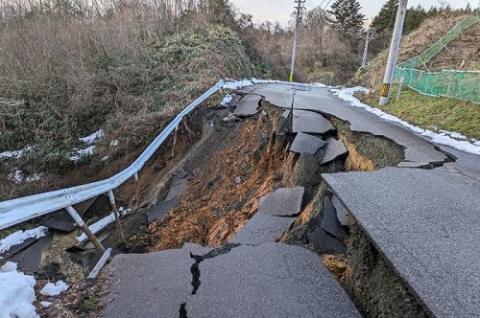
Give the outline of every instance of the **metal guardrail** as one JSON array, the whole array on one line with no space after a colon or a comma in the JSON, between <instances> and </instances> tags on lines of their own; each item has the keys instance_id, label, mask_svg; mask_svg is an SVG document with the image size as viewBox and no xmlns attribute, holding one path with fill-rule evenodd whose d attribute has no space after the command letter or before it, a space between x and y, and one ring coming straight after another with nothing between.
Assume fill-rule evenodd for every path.
<instances>
[{"instance_id":1,"label":"metal guardrail","mask_svg":"<svg viewBox=\"0 0 480 318\"><path fill-rule=\"evenodd\" d=\"M130 166L108 179L74 187L19 198L2 202L0 202L0 230L59 210L65 209L99 249L104 250L103 246L96 239L72 206L102 194L108 194L116 216L116 222L119 221L118 211L115 205L115 200L113 196L113 190L117 188L131 178L138 179L138 173L173 131L177 129L183 118L208 98L224 87L224 80L221 80L189 105L172 120L168 125ZM120 226L117 222L117 229Z\"/></svg>"}]
</instances>

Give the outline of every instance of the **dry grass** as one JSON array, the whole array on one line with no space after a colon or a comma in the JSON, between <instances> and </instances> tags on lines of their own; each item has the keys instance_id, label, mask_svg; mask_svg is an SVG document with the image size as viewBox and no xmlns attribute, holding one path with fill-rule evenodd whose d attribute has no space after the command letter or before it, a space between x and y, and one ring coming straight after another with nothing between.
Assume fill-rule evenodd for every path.
<instances>
[{"instance_id":1,"label":"dry grass","mask_svg":"<svg viewBox=\"0 0 480 318\"><path fill-rule=\"evenodd\" d=\"M154 2L142 1L101 3L98 7L84 7L76 2L43 3L43 10L39 8L40 2L36 4L18 2L13 14L0 20L0 45L2 57L0 61L0 151L19 149L28 145L34 145L33 151L19 163L22 168L33 171L62 171L72 166L66 156L79 142L78 138L103 127L107 133L106 142L115 139L120 140L119 156L146 144L158 130L159 119L173 112L193 99L221 77L254 76L254 69L236 34L227 28L212 25L221 21L228 25L233 18L228 6L221 0L176 1L159 0ZM0 11L6 12L5 5Z\"/></svg>"}]
</instances>

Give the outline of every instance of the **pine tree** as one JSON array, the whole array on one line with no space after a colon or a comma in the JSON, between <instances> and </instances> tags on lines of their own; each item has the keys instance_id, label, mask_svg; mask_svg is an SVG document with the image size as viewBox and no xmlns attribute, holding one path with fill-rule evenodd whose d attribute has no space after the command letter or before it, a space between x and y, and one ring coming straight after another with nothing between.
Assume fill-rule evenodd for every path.
<instances>
[{"instance_id":1,"label":"pine tree","mask_svg":"<svg viewBox=\"0 0 480 318\"><path fill-rule=\"evenodd\" d=\"M357 0L336 0L332 5L330 10L328 12L331 16L329 20L335 28L348 35L358 35L362 31L365 17L361 12L360 14L361 6Z\"/></svg>"},{"instance_id":2,"label":"pine tree","mask_svg":"<svg viewBox=\"0 0 480 318\"><path fill-rule=\"evenodd\" d=\"M417 29L423 22L428 16L427 12L419 5L415 8L409 8L406 13L406 17L404 29L406 35L407 34Z\"/></svg>"},{"instance_id":3,"label":"pine tree","mask_svg":"<svg viewBox=\"0 0 480 318\"><path fill-rule=\"evenodd\" d=\"M375 29L378 34L385 31L392 31L394 26L394 22L396 14L398 7L398 0L388 0L383 6L377 16L376 15L371 24L371 28Z\"/></svg>"}]
</instances>

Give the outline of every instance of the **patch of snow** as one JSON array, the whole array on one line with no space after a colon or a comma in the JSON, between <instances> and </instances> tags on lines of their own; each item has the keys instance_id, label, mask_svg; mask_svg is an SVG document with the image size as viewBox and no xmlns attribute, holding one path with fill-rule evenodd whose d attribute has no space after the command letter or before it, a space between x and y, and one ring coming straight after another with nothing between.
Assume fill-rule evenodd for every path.
<instances>
[{"instance_id":1,"label":"patch of snow","mask_svg":"<svg viewBox=\"0 0 480 318\"><path fill-rule=\"evenodd\" d=\"M379 109L370 106L363 103L353 95L356 93L368 93L368 89L361 87L351 87L353 88L331 89L332 92L340 98L348 102L353 106L362 108L369 112L374 114L388 121L394 122L407 128L419 135L429 138L434 143L449 146L458 150L478 155L480 155L480 141L474 139L470 140L463 135L457 132L442 131L436 132L415 126L390 114L386 113Z\"/></svg>"},{"instance_id":2,"label":"patch of snow","mask_svg":"<svg viewBox=\"0 0 480 318\"><path fill-rule=\"evenodd\" d=\"M110 147L114 148L118 146L119 144L119 140L115 139L116 140L112 140L110 143Z\"/></svg>"},{"instance_id":3,"label":"patch of snow","mask_svg":"<svg viewBox=\"0 0 480 318\"><path fill-rule=\"evenodd\" d=\"M104 162L110 159L110 156L107 155L101 158L102 163L103 162Z\"/></svg>"},{"instance_id":4,"label":"patch of snow","mask_svg":"<svg viewBox=\"0 0 480 318\"><path fill-rule=\"evenodd\" d=\"M42 175L40 174L35 173L35 174L26 177L25 182L29 183L34 182L40 181L42 177Z\"/></svg>"},{"instance_id":5,"label":"patch of snow","mask_svg":"<svg viewBox=\"0 0 480 318\"><path fill-rule=\"evenodd\" d=\"M47 227L41 226L30 230L23 231L21 230L15 232L0 240L0 254L1 254L7 251L12 247L21 244L28 239L32 238L37 239L42 237L46 235L48 231Z\"/></svg>"},{"instance_id":6,"label":"patch of snow","mask_svg":"<svg viewBox=\"0 0 480 318\"><path fill-rule=\"evenodd\" d=\"M226 95L223 99L221 103L221 106L226 107L228 107L232 100L233 100L233 96L229 94L227 95Z\"/></svg>"},{"instance_id":7,"label":"patch of snow","mask_svg":"<svg viewBox=\"0 0 480 318\"><path fill-rule=\"evenodd\" d=\"M25 182L30 183L35 182L41 180L41 175L36 173L30 176L25 176L24 172L20 169L16 168L8 175L8 179L13 182L17 184L21 184Z\"/></svg>"},{"instance_id":8,"label":"patch of snow","mask_svg":"<svg viewBox=\"0 0 480 318\"><path fill-rule=\"evenodd\" d=\"M21 184L24 180L25 177L22 170L18 168L16 168L8 175L8 179L11 181L12 181L17 184Z\"/></svg>"},{"instance_id":9,"label":"patch of snow","mask_svg":"<svg viewBox=\"0 0 480 318\"><path fill-rule=\"evenodd\" d=\"M13 266L7 263L0 270L0 317L38 318L40 316L36 313L36 309L33 304L36 299L34 287L36 282L32 275L26 275L22 272L16 272L16 264Z\"/></svg>"},{"instance_id":10,"label":"patch of snow","mask_svg":"<svg viewBox=\"0 0 480 318\"><path fill-rule=\"evenodd\" d=\"M100 129L98 130L90 135L78 139L87 145L91 145L95 143L102 138L105 134L103 130L104 129Z\"/></svg>"},{"instance_id":11,"label":"patch of snow","mask_svg":"<svg viewBox=\"0 0 480 318\"><path fill-rule=\"evenodd\" d=\"M85 156L94 154L96 147L95 145L92 145L85 148L75 150L74 153L70 156L70 160L75 162L79 160L83 157Z\"/></svg>"},{"instance_id":12,"label":"patch of snow","mask_svg":"<svg viewBox=\"0 0 480 318\"><path fill-rule=\"evenodd\" d=\"M50 283L52 282L47 283L40 291L40 295L41 294L45 296L56 296L67 290L69 286L64 282L64 281L60 280L55 283Z\"/></svg>"},{"instance_id":13,"label":"patch of snow","mask_svg":"<svg viewBox=\"0 0 480 318\"><path fill-rule=\"evenodd\" d=\"M93 232L91 233L95 234L99 232L104 228L115 221L114 213L113 212L89 226L89 229ZM131 212L131 209L125 209L124 207L120 207L119 210L120 216L124 216L130 212ZM83 233L81 235L76 238L79 242L83 242L87 240L87 236Z\"/></svg>"},{"instance_id":14,"label":"patch of snow","mask_svg":"<svg viewBox=\"0 0 480 318\"><path fill-rule=\"evenodd\" d=\"M26 153L30 151L33 148L30 146L28 146L20 150L12 151L5 151L0 153L0 160L5 159L17 159L21 157Z\"/></svg>"},{"instance_id":15,"label":"patch of snow","mask_svg":"<svg viewBox=\"0 0 480 318\"><path fill-rule=\"evenodd\" d=\"M41 301L40 303L42 307L47 308L51 306L52 304L52 302L46 301Z\"/></svg>"},{"instance_id":16,"label":"patch of snow","mask_svg":"<svg viewBox=\"0 0 480 318\"><path fill-rule=\"evenodd\" d=\"M8 261L1 267L0 268L0 272L9 272L16 271L17 269L17 263L11 262L12 261Z\"/></svg>"},{"instance_id":17,"label":"patch of snow","mask_svg":"<svg viewBox=\"0 0 480 318\"><path fill-rule=\"evenodd\" d=\"M237 81L226 81L224 84L223 88L225 89L229 89L234 90L249 86L253 85L254 84L251 80L245 79Z\"/></svg>"}]
</instances>

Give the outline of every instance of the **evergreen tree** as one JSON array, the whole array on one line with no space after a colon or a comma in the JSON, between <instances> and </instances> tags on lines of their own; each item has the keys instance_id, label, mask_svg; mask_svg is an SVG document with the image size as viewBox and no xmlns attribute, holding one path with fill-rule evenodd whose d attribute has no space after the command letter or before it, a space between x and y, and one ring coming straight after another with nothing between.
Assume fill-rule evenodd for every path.
<instances>
[{"instance_id":1,"label":"evergreen tree","mask_svg":"<svg viewBox=\"0 0 480 318\"><path fill-rule=\"evenodd\" d=\"M398 0L388 0L384 5L378 14L373 20L371 26L378 33L387 33L389 34L393 31L396 15L398 8ZM428 13L419 5L416 7L407 9L405 21L404 26L404 33L407 34L417 29L425 19L438 13L437 8L432 7Z\"/></svg>"},{"instance_id":2,"label":"evergreen tree","mask_svg":"<svg viewBox=\"0 0 480 318\"><path fill-rule=\"evenodd\" d=\"M398 0L388 0L383 6L380 11L377 15L373 20L371 24L371 28L375 29L376 32L379 33L386 31L392 31L394 26L394 22L396 17L396 13L398 8Z\"/></svg>"},{"instance_id":3,"label":"evergreen tree","mask_svg":"<svg viewBox=\"0 0 480 318\"><path fill-rule=\"evenodd\" d=\"M411 8L407 9L404 30L406 34L407 34L417 29L429 15L427 13L420 5L415 8Z\"/></svg>"},{"instance_id":4,"label":"evergreen tree","mask_svg":"<svg viewBox=\"0 0 480 318\"><path fill-rule=\"evenodd\" d=\"M328 12L330 15L329 21L332 23L335 28L348 35L356 35L360 34L363 28L365 17L360 11L361 10L361 6L357 0L337 0L332 4L331 8Z\"/></svg>"}]
</instances>

